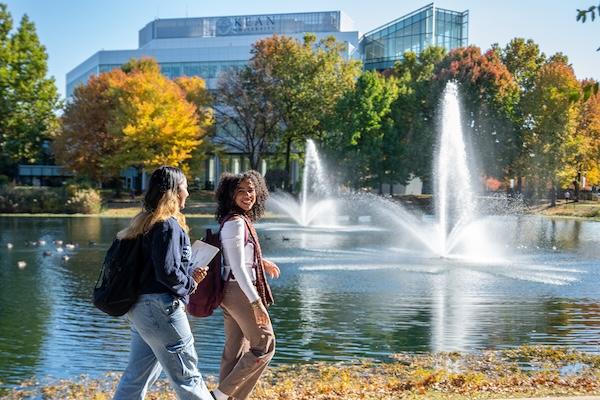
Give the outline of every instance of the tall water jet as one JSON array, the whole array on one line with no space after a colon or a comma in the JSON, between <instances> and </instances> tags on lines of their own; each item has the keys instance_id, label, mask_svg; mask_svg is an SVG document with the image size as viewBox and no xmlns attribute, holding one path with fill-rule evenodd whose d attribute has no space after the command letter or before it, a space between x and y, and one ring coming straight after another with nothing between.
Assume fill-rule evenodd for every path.
<instances>
[{"instance_id":1,"label":"tall water jet","mask_svg":"<svg viewBox=\"0 0 600 400\"><path fill-rule=\"evenodd\" d=\"M325 173L324 168L318 154L314 141L309 139L306 143L305 154L305 161L303 171L301 189L298 201L291 194L280 192L274 194L271 198L271 202L276 208L292 217L300 226L331 226L335 225L336 211L336 206L335 201L331 198L332 190L331 184L328 180Z\"/></svg>"},{"instance_id":2,"label":"tall water jet","mask_svg":"<svg viewBox=\"0 0 600 400\"><path fill-rule=\"evenodd\" d=\"M471 175L469 170L462 126L457 83L449 82L444 90L442 104L442 119L441 130L434 169L435 208L436 212L440 254L447 255L455 245L461 229L473 221L475 215L474 194Z\"/></svg>"}]
</instances>

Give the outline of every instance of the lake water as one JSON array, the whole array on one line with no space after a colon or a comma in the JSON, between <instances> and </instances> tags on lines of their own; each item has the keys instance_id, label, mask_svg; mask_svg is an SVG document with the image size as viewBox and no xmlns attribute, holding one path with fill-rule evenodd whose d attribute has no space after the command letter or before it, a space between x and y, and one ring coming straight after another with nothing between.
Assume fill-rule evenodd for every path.
<instances>
[{"instance_id":1,"label":"lake water","mask_svg":"<svg viewBox=\"0 0 600 400\"><path fill-rule=\"evenodd\" d=\"M531 216L503 217L491 218L491 226L498 226L496 237L505 247L504 260L489 259L476 262L427 256L417 247L404 242L400 233L376 228L367 223L336 229L300 229L284 222L268 221L257 225L265 256L280 264L282 277L272 282L276 303L270 310L278 341L274 364L366 358L385 361L388 354L397 352L458 351L512 347L524 344L562 345L594 353L600 353L600 223L575 220L554 220ZM75 378L82 374L99 376L108 371L121 371L126 364L129 341L128 325L125 320L106 316L92 306L90 297L104 254L116 232L129 222L125 219L89 218L22 218L0 217L0 386L9 386L33 377L46 381L62 378ZM202 373L217 374L223 340L222 316L218 311L215 316L205 319L191 319ZM192 239L197 239L213 221L205 219L190 219ZM77 248L58 253L53 240L77 243ZM34 246L25 242L45 240L46 245ZM20 269L17 261L26 261L27 267Z\"/></svg>"}]
</instances>

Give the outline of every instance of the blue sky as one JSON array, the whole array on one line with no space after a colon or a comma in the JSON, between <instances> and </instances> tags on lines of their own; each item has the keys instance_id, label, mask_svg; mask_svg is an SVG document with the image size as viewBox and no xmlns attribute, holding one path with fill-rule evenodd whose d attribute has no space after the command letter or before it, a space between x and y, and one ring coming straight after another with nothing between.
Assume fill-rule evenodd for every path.
<instances>
[{"instance_id":1,"label":"blue sky","mask_svg":"<svg viewBox=\"0 0 600 400\"><path fill-rule=\"evenodd\" d=\"M38 34L49 55L49 74L55 77L60 92L64 97L66 73L99 50L137 49L138 30L155 18L193 17L332 10L342 10L354 21L356 29L363 33L423 6L430 2L426 0L373 0L351 1L316 0L288 1L263 0L259 1L145 0L0 0L7 3L16 25L25 12L35 22ZM560 50L568 56L579 79L590 77L600 80L600 52L595 51L600 45L600 19L583 24L575 21L576 9L598 4L599 0L444 0L435 2L436 6L459 11L470 10L469 43L487 49L491 44L496 42L503 46L513 37L522 37L534 39L546 54L552 54Z\"/></svg>"}]
</instances>

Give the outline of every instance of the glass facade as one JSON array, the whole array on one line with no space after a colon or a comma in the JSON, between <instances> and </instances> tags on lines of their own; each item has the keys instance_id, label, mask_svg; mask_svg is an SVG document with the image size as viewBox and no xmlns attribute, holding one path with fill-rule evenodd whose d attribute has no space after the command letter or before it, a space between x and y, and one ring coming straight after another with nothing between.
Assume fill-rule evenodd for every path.
<instances>
[{"instance_id":1,"label":"glass facade","mask_svg":"<svg viewBox=\"0 0 600 400\"><path fill-rule=\"evenodd\" d=\"M238 61L216 62L194 62L172 63L160 63L161 72L170 79L173 79L182 76L198 76L204 79L211 79L218 78L220 74L229 70L239 68L248 64L248 61L244 60L240 60Z\"/></svg>"},{"instance_id":2,"label":"glass facade","mask_svg":"<svg viewBox=\"0 0 600 400\"><path fill-rule=\"evenodd\" d=\"M400 60L406 51L420 52L429 46L436 45L444 47L448 50L467 45L468 37L468 11L460 12L437 8L432 3L422 8L391 22L364 35L360 43L360 47L365 70L380 70L392 67L396 61Z\"/></svg>"},{"instance_id":3,"label":"glass facade","mask_svg":"<svg viewBox=\"0 0 600 400\"><path fill-rule=\"evenodd\" d=\"M341 15L339 11L330 11L328 12L318 12L279 14L216 17L166 19L153 21L146 25L139 33L139 46L142 47L149 42L155 39L231 36L273 34L273 33L288 34L306 32L340 32Z\"/></svg>"},{"instance_id":4,"label":"glass facade","mask_svg":"<svg viewBox=\"0 0 600 400\"><path fill-rule=\"evenodd\" d=\"M248 64L248 60L240 60L236 61L212 62L192 62L170 63L159 63L160 68L162 73L171 80L182 76L197 76L206 80L218 78L220 74L231 69L239 68ZM94 67L71 82L67 84L67 95L71 96L75 87L81 84L85 84L91 76L110 71L115 68L121 67L121 64L103 64Z\"/></svg>"}]
</instances>

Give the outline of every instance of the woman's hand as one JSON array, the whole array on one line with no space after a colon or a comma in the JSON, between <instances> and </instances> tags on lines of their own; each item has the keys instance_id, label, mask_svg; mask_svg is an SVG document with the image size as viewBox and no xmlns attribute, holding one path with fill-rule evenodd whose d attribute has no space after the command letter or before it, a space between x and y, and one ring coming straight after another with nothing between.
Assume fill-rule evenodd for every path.
<instances>
[{"instance_id":1,"label":"woman's hand","mask_svg":"<svg viewBox=\"0 0 600 400\"><path fill-rule=\"evenodd\" d=\"M264 270L269 274L271 278L278 278L280 275L280 270L278 266L274 263L268 260L264 259L262 259L262 265Z\"/></svg>"},{"instance_id":2,"label":"woman's hand","mask_svg":"<svg viewBox=\"0 0 600 400\"><path fill-rule=\"evenodd\" d=\"M194 269L192 273L192 277L196 283L197 284L199 284L206 276L208 271L208 267L206 266L202 266L195 269Z\"/></svg>"},{"instance_id":3,"label":"woman's hand","mask_svg":"<svg viewBox=\"0 0 600 400\"><path fill-rule=\"evenodd\" d=\"M267 311L261 300L257 300L255 303L251 303L256 323L260 327L265 327L269 325L270 319Z\"/></svg>"}]
</instances>

